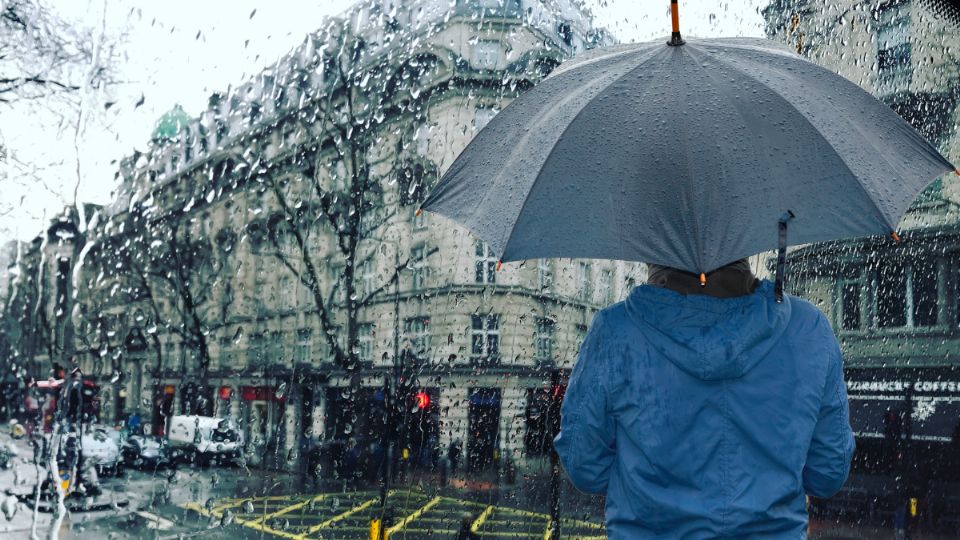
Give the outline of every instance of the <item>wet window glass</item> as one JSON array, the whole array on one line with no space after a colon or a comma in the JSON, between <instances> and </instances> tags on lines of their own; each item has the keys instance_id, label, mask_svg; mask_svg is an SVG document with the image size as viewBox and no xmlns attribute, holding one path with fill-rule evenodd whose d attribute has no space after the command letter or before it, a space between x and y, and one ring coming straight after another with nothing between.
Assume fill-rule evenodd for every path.
<instances>
[{"instance_id":1,"label":"wet window glass","mask_svg":"<svg viewBox=\"0 0 960 540\"><path fill-rule=\"evenodd\" d=\"M664 409L667 379L632 370L622 360L644 346L616 342L615 361L590 372L589 358L616 338L594 332L598 313L623 313L637 327L670 319L632 309L631 296L670 287L693 306L708 285L753 291L776 282L780 194L762 187L751 207L733 192L732 170L784 178L824 160L836 147L859 155L905 137L960 163L960 9L951 1L740 0L722 3L678 2L685 46L673 41L669 0L332 0L308 5L294 0L180 3L7 1L0 4L0 349L0 538L561 538L606 538L606 509L629 503L643 520L665 520L671 475L648 479L661 495L606 505L607 485L580 491L557 450L564 402L583 419L601 395L602 420L649 443L661 441L690 401ZM852 192L878 195L876 206L848 205L812 224L802 212L786 222L785 291L822 313L839 341L849 423L855 439L850 475L830 498L797 492L793 512L810 538L956 538L960 517L960 176L947 173L916 187L902 179L943 163L905 147L870 159L834 159L829 173L795 182L789 192L826 177L834 200ZM696 247L726 265L745 255L751 278L737 281L688 268L660 283L651 274L690 230L702 228L740 248L755 230L693 216L707 206L771 221L762 249L729 255L709 242ZM704 55L692 83L675 71L622 64L688 53L705 39L737 36L760 40L715 63ZM818 84L791 75L740 78L776 63L769 58L818 64ZM470 176L445 193L493 193L442 211L433 206L449 173ZM648 458L673 461L670 471L708 453L688 438ZM793 242L830 221L859 231L840 240ZM706 364L713 353L694 346L733 318L719 317L686 342ZM697 177L690 189L677 189L666 180L680 172ZM622 450L626 442L595 439L587 451ZM839 110L856 86L865 91L863 105ZM809 444L780 437L778 456ZM570 178L549 205L533 200ZM906 121L884 125L871 104ZM722 350L750 341L741 327ZM813 92L838 76L844 91ZM655 246L634 260L619 260L637 246ZM647 115L632 114L663 99L671 103ZM680 118L698 118L697 128L677 132ZM565 237L576 253L555 250L554 237ZM657 227L630 227L643 216L655 216ZM590 134L568 128L576 121L592 120ZM635 417L623 413L625 397L634 398ZM861 170L878 185L844 176ZM730 92L703 93L727 80ZM796 101L813 107L787 117ZM647 162L630 153L641 141ZM776 130L756 128L774 116ZM701 262L692 247L681 259ZM575 379L591 382L586 398ZM748 420L767 418L748 406Z\"/></svg>"}]
</instances>

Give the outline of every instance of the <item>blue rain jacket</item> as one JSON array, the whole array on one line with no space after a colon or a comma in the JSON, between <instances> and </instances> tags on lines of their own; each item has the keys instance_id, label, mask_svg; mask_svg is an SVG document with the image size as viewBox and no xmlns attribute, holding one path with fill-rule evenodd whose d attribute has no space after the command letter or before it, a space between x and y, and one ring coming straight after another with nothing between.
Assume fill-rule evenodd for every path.
<instances>
[{"instance_id":1,"label":"blue rain jacket","mask_svg":"<svg viewBox=\"0 0 960 540\"><path fill-rule=\"evenodd\" d=\"M606 494L606 523L610 539L805 539L807 518L804 494L826 498L838 491L847 477L854 447L839 347L826 318L810 302L787 296L776 304L771 283L764 280L753 294L729 299L682 294L650 285L635 287L628 299L597 313L582 347L561 408L561 430L554 443L572 483L584 492Z\"/></svg>"}]
</instances>

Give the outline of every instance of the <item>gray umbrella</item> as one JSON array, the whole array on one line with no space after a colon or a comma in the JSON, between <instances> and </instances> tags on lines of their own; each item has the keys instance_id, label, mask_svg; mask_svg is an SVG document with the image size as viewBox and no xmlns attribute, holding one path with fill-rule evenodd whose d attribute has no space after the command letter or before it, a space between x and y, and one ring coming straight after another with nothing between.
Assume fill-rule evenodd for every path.
<instances>
[{"instance_id":1,"label":"gray umbrella","mask_svg":"<svg viewBox=\"0 0 960 540\"><path fill-rule=\"evenodd\" d=\"M650 262L703 275L732 261L786 245L786 221L790 221L791 245L864 235L892 234L911 201L933 178L955 168L904 120L855 84L765 39L695 39L684 44L675 32L674 43L633 44L594 50L562 65L541 84L516 99L488 124L458 157L425 202L422 208L450 217L487 241L503 262L537 258L596 258Z\"/></svg>"}]
</instances>

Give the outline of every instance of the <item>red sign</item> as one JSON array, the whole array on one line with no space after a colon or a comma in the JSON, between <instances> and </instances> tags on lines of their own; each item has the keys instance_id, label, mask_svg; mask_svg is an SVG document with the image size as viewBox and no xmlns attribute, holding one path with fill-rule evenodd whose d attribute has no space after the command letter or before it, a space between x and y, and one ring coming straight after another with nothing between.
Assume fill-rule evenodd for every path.
<instances>
[{"instance_id":1,"label":"red sign","mask_svg":"<svg viewBox=\"0 0 960 540\"><path fill-rule=\"evenodd\" d=\"M163 394L166 395L174 395L175 391L175 386L173 385L165 385L163 388Z\"/></svg>"},{"instance_id":2,"label":"red sign","mask_svg":"<svg viewBox=\"0 0 960 540\"><path fill-rule=\"evenodd\" d=\"M240 389L241 398L246 401L277 401L281 402L285 400L286 396L279 398L277 398L274 388L269 386L241 386Z\"/></svg>"},{"instance_id":3,"label":"red sign","mask_svg":"<svg viewBox=\"0 0 960 540\"><path fill-rule=\"evenodd\" d=\"M221 386L218 391L219 398L222 400L229 400L232 396L232 388L228 386Z\"/></svg>"}]
</instances>

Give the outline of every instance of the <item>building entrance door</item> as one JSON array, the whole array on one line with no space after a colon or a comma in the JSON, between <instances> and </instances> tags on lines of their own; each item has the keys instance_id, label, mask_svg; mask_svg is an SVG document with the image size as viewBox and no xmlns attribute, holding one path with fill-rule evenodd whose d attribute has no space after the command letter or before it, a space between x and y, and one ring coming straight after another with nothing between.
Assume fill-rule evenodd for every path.
<instances>
[{"instance_id":1,"label":"building entrance door","mask_svg":"<svg viewBox=\"0 0 960 540\"><path fill-rule=\"evenodd\" d=\"M174 385L160 385L155 388L153 413L151 418L152 434L156 436L165 436L167 420L173 413L173 406L175 391Z\"/></svg>"},{"instance_id":2,"label":"building entrance door","mask_svg":"<svg viewBox=\"0 0 960 540\"><path fill-rule=\"evenodd\" d=\"M501 412L501 392L499 388L476 388L470 390L469 399L468 422L467 461L470 472L476 472L486 470L494 465L494 455L497 450L499 442L499 427Z\"/></svg>"}]
</instances>

